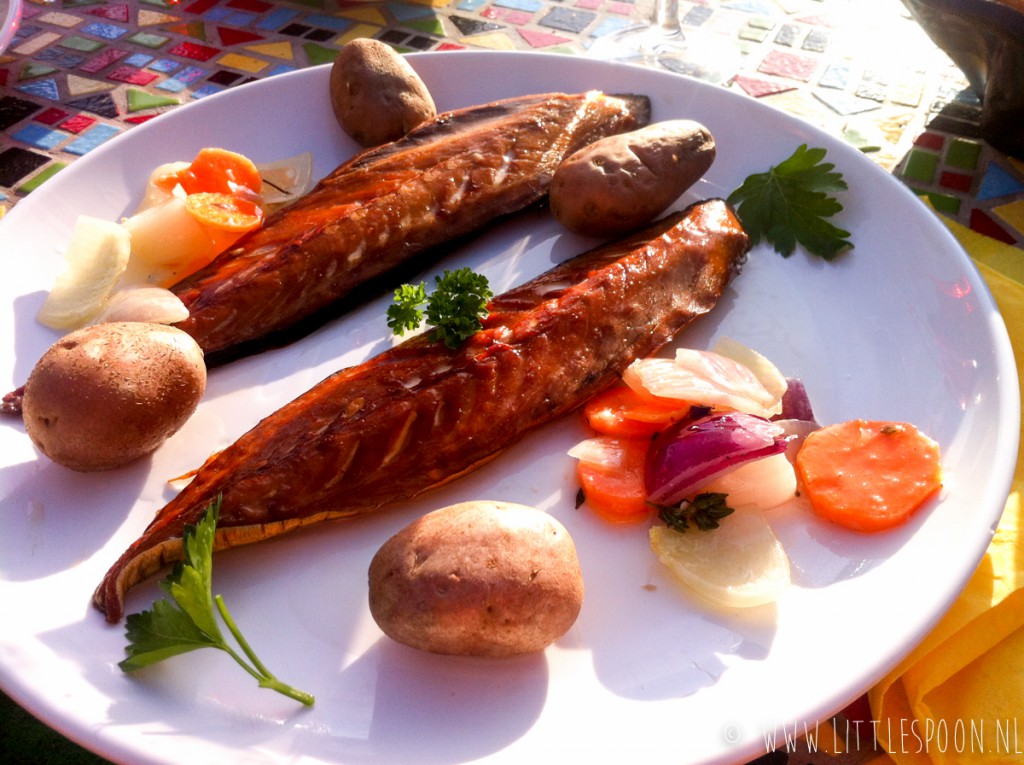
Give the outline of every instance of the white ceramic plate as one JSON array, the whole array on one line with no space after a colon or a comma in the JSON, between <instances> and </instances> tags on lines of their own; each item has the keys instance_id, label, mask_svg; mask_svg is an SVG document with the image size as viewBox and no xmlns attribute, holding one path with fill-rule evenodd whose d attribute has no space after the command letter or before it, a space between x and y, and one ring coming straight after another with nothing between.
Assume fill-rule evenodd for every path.
<instances>
[{"instance_id":1,"label":"white ceramic plate","mask_svg":"<svg viewBox=\"0 0 1024 765\"><path fill-rule=\"evenodd\" d=\"M717 163L686 199L726 194L747 176L787 157L801 142L825 147L851 185L839 223L852 231L857 249L832 265L798 254L787 260L760 246L714 312L679 339L700 348L727 334L767 354L787 374L803 377L823 422L862 417L913 421L941 443L947 471L943 496L906 527L877 537L845 533L793 512L774 515L775 525L793 562L795 584L776 606L729 614L710 610L668 582L648 550L645 527L611 528L575 506L574 463L564 452L586 433L576 417L551 425L481 471L424 499L360 521L329 525L217 556L214 582L261 657L279 677L318 696L310 710L263 690L221 653L201 650L130 677L117 668L125 643L122 627L107 626L88 601L103 573L171 495L163 481L191 469L270 412L343 365L355 364L388 345L383 297L295 344L212 372L207 395L191 422L151 459L112 474L82 475L59 468L35 453L18 422L0 426L0 684L28 709L77 741L115 760L135 763L236 762L408 763L597 761L663 763L743 761L765 753L767 741L827 716L861 693L912 648L949 606L986 548L1008 489L1017 444L1019 393L1005 327L980 278L945 229L902 185L855 151L807 125L722 89L659 72L546 55L462 52L411 56L442 109L544 90L640 91L652 96L655 120L684 116L704 122L718 139ZM369 615L365 596L367 563L383 540L424 510L469 498L503 499L540 506L565 522L577 542L587 586L587 601L573 630L543 654L512 661L465 660L421 654L384 639ZM0 251L20 264L2 282L2 380L9 390L22 382L54 336L33 321L78 213L115 218L132 210L149 169L162 161L190 158L201 146L223 145L265 161L312 149L321 175L356 148L336 126L327 101L327 70L319 67L245 86L171 112L88 154L21 203L0 224ZM544 211L532 211L493 228L425 273L467 263L487 273L501 291L593 244L562 232ZM160 593L155 579L129 594L128 612L146 609Z\"/></svg>"},{"instance_id":2,"label":"white ceramic plate","mask_svg":"<svg viewBox=\"0 0 1024 765\"><path fill-rule=\"evenodd\" d=\"M21 19L23 5L22 0L0 0L0 54L4 51L15 35Z\"/></svg>"}]
</instances>

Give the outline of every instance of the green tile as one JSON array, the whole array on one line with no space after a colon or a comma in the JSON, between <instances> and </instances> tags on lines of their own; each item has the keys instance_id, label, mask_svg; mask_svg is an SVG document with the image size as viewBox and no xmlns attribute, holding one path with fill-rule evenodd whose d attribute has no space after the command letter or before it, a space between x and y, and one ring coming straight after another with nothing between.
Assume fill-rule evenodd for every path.
<instances>
[{"instance_id":1,"label":"green tile","mask_svg":"<svg viewBox=\"0 0 1024 765\"><path fill-rule=\"evenodd\" d=\"M143 110L154 108L170 106L175 106L180 103L176 96L154 94L133 88L128 88L126 94L127 98L126 101L129 113L132 113Z\"/></svg>"},{"instance_id":2,"label":"green tile","mask_svg":"<svg viewBox=\"0 0 1024 765\"><path fill-rule=\"evenodd\" d=\"M929 191L925 194L934 208L939 212L955 216L960 212L961 202L959 198L944 194Z\"/></svg>"},{"instance_id":3,"label":"green tile","mask_svg":"<svg viewBox=\"0 0 1024 765\"><path fill-rule=\"evenodd\" d=\"M939 161L938 155L915 148L910 150L902 175L905 179L922 182L929 183L934 182Z\"/></svg>"},{"instance_id":4,"label":"green tile","mask_svg":"<svg viewBox=\"0 0 1024 765\"><path fill-rule=\"evenodd\" d=\"M99 41L77 36L70 36L61 41L59 44L62 47L83 52L94 52L104 47L105 43Z\"/></svg>"},{"instance_id":5,"label":"green tile","mask_svg":"<svg viewBox=\"0 0 1024 765\"><path fill-rule=\"evenodd\" d=\"M303 49L308 57L311 65L315 65L333 62L337 55L338 51L334 48L330 48L313 43L307 43L303 45Z\"/></svg>"},{"instance_id":6,"label":"green tile","mask_svg":"<svg viewBox=\"0 0 1024 765\"><path fill-rule=\"evenodd\" d=\"M960 169L973 170L977 168L981 153L982 147L980 143L962 138L955 138L950 142L945 159L947 164Z\"/></svg>"},{"instance_id":7,"label":"green tile","mask_svg":"<svg viewBox=\"0 0 1024 765\"><path fill-rule=\"evenodd\" d=\"M28 193L36 189L45 181L67 166L64 162L55 162L48 166L41 172L19 187L18 188L19 193Z\"/></svg>"},{"instance_id":8,"label":"green tile","mask_svg":"<svg viewBox=\"0 0 1024 765\"><path fill-rule=\"evenodd\" d=\"M135 44L153 49L159 48L168 42L169 38L165 36L144 32L137 32L126 39Z\"/></svg>"}]
</instances>

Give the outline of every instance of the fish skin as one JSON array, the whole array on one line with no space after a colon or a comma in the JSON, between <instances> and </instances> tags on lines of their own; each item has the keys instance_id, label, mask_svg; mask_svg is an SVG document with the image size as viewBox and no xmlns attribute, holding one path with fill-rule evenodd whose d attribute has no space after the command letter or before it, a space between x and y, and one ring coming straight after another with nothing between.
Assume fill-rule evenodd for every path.
<instances>
[{"instance_id":1,"label":"fish skin","mask_svg":"<svg viewBox=\"0 0 1024 765\"><path fill-rule=\"evenodd\" d=\"M441 114L397 141L360 153L336 169L301 199L270 216L262 227L250 233L208 265L170 288L191 312L189 318L176 325L194 337L212 365L283 343L321 323L337 304L361 286L402 265L423 267L438 245L473 233L498 217L521 210L545 197L553 171L565 156L603 136L638 129L650 121L650 101L645 95L613 96L591 91L577 94L543 94L514 98Z\"/></svg>"},{"instance_id":2,"label":"fish skin","mask_svg":"<svg viewBox=\"0 0 1024 765\"><path fill-rule=\"evenodd\" d=\"M183 526L196 523L207 505L221 495L216 550L253 542L305 525L369 512L449 482L489 461L534 429L574 409L615 380L632 360L654 353L692 320L710 311L745 259L751 243L732 211L721 199L698 203L626 239L586 252L491 300L484 327L455 350L420 334L358 365L337 372L266 418L205 464L111 568L94 594L94 603L112 623L122 618L126 589L180 557Z\"/></svg>"}]
</instances>

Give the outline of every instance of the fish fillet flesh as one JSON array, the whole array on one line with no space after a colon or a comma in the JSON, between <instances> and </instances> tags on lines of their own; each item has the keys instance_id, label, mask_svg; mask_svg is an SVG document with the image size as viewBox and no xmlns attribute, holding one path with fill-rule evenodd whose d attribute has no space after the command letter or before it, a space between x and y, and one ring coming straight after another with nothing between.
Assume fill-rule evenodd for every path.
<instances>
[{"instance_id":1,"label":"fish fillet flesh","mask_svg":"<svg viewBox=\"0 0 1024 765\"><path fill-rule=\"evenodd\" d=\"M654 353L692 320L710 311L747 256L750 241L730 208L722 200L709 200L675 213L639 233L565 261L544 274L491 300L483 328L454 350L422 333L360 364L336 372L259 423L201 467L191 482L157 514L154 520L108 572L94 595L94 603L112 623L122 618L126 590L181 556L183 526L197 523L207 505L221 496L216 550L258 541L302 526L372 511L448 482L491 460L532 430L567 413L616 380L632 360Z\"/></svg>"},{"instance_id":2,"label":"fish fillet flesh","mask_svg":"<svg viewBox=\"0 0 1024 765\"><path fill-rule=\"evenodd\" d=\"M438 246L475 232L496 218L522 210L546 196L552 173L564 157L596 139L642 127L650 121L650 99L636 95L613 96L593 91L584 93L530 95L444 113L395 142L362 152L336 169L300 200L270 216L263 226L245 237L207 266L171 287L191 312L188 319L177 325L195 338L212 364L257 351L299 336L338 310L339 300L359 298L358 288L402 265L420 270L427 262L419 255L436 252Z\"/></svg>"}]
</instances>

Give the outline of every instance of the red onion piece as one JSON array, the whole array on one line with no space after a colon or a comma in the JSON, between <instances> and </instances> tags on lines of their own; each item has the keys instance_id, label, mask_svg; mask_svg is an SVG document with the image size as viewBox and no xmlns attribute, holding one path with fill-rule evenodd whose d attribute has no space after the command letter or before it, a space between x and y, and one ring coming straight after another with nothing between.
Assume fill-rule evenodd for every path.
<instances>
[{"instance_id":1,"label":"red onion piece","mask_svg":"<svg viewBox=\"0 0 1024 765\"><path fill-rule=\"evenodd\" d=\"M782 398L782 412L775 419L785 419L802 420L812 422L816 421L810 400L803 382L797 378L786 378L787 388Z\"/></svg>"},{"instance_id":2,"label":"red onion piece","mask_svg":"<svg viewBox=\"0 0 1024 765\"><path fill-rule=\"evenodd\" d=\"M677 423L657 436L649 451L645 475L646 486L650 501L660 504L673 505L694 493L700 486L719 474L750 460L785 452L788 439L783 428L764 418L737 412L711 415L697 420L685 420Z\"/></svg>"}]
</instances>

